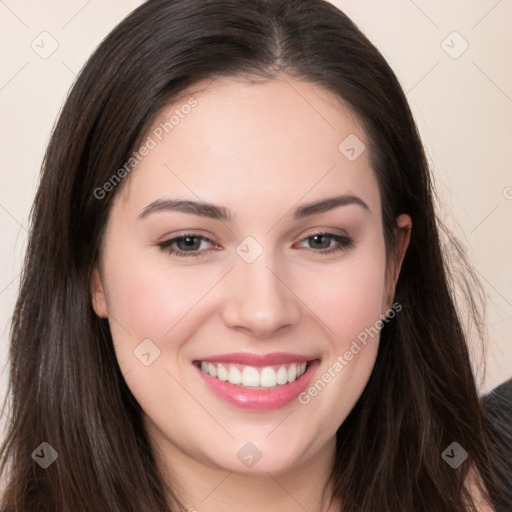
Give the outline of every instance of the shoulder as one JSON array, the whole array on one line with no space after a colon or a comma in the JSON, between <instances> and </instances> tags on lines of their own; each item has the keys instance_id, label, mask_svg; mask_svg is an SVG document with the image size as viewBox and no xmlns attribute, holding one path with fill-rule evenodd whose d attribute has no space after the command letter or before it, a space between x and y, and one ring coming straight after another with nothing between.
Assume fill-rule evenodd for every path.
<instances>
[{"instance_id":1,"label":"shoulder","mask_svg":"<svg viewBox=\"0 0 512 512\"><path fill-rule=\"evenodd\" d=\"M506 416L512 414L512 378L495 388L489 393L482 398L483 404L487 413L495 417L499 420L510 420L510 416Z\"/></svg>"},{"instance_id":2,"label":"shoulder","mask_svg":"<svg viewBox=\"0 0 512 512\"><path fill-rule=\"evenodd\" d=\"M482 404L487 421L490 434L490 440L494 448L499 449L508 466L508 469L512 475L512 378L511 378L491 391L491 392L482 397Z\"/></svg>"},{"instance_id":3,"label":"shoulder","mask_svg":"<svg viewBox=\"0 0 512 512\"><path fill-rule=\"evenodd\" d=\"M512 479L512 379L509 380L498 386L489 393L481 398L487 425L490 445L492 465L502 490L499 495L495 497L496 508L496 512L508 511L512 509L512 488L510 488L510 482Z\"/></svg>"}]
</instances>

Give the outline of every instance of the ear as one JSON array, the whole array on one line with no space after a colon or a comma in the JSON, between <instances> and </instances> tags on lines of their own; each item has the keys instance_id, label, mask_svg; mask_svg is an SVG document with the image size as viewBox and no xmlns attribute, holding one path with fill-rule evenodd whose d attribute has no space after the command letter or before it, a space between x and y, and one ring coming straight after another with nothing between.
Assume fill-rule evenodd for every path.
<instances>
[{"instance_id":1,"label":"ear","mask_svg":"<svg viewBox=\"0 0 512 512\"><path fill-rule=\"evenodd\" d=\"M108 310L106 296L100 273L98 267L95 267L92 273L91 278L90 288L91 292L92 306L95 312L99 317L104 318L108 318Z\"/></svg>"},{"instance_id":2,"label":"ear","mask_svg":"<svg viewBox=\"0 0 512 512\"><path fill-rule=\"evenodd\" d=\"M409 215L403 214L396 218L396 239L395 246L392 248L388 262L386 272L386 291L385 304L386 312L392 305L394 300L395 290L403 260L409 245L412 227L412 221Z\"/></svg>"}]
</instances>

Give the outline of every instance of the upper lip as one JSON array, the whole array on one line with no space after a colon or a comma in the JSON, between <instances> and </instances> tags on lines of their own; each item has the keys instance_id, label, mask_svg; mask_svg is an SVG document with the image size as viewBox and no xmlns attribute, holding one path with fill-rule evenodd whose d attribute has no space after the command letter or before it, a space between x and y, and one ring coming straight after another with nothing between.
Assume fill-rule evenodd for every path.
<instances>
[{"instance_id":1,"label":"upper lip","mask_svg":"<svg viewBox=\"0 0 512 512\"><path fill-rule=\"evenodd\" d=\"M318 358L317 357L290 353L278 353L258 354L243 352L237 353L222 354L196 359L195 362L204 361L206 362L231 363L253 366L268 366L295 362L299 363L312 361Z\"/></svg>"}]
</instances>

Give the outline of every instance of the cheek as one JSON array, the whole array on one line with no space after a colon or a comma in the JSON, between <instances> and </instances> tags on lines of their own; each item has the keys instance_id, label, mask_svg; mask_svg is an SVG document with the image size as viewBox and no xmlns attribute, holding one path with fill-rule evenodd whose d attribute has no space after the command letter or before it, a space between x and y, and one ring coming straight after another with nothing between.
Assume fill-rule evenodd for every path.
<instances>
[{"instance_id":1,"label":"cheek","mask_svg":"<svg viewBox=\"0 0 512 512\"><path fill-rule=\"evenodd\" d=\"M124 258L121 264L116 266L108 281L109 297L109 310L113 316L122 320L127 331L135 335L158 339L163 338L194 306L211 285L210 280L200 279L198 273L193 271L191 267L187 269L172 269L170 265L166 264L165 258L146 258L146 261L138 261L134 258Z\"/></svg>"},{"instance_id":2,"label":"cheek","mask_svg":"<svg viewBox=\"0 0 512 512\"><path fill-rule=\"evenodd\" d=\"M127 385L143 409L152 415L158 416L157 411L162 409L162 404L181 404L182 410L192 406L185 391L172 377L169 372L174 373L174 358L190 335L191 326L187 323L188 315L198 301L207 291L211 284L187 269L171 269L165 258L145 256L144 260L133 255L115 257L119 264L111 265L107 283L109 294L109 321L117 359ZM150 355L145 359L145 353Z\"/></svg>"},{"instance_id":3,"label":"cheek","mask_svg":"<svg viewBox=\"0 0 512 512\"><path fill-rule=\"evenodd\" d=\"M321 436L333 434L343 422L361 395L370 377L378 351L380 329L376 327L381 319L380 315L384 312L383 292L385 288L385 258L378 250L367 252L330 268L321 271L315 280L309 298L312 310L317 311L322 322L326 327L329 346L316 378L307 390L299 396L299 403L305 406L309 413L323 419L316 435Z\"/></svg>"},{"instance_id":4,"label":"cheek","mask_svg":"<svg viewBox=\"0 0 512 512\"><path fill-rule=\"evenodd\" d=\"M328 329L329 336L341 350L367 328L374 325L384 311L385 269L384 256L378 251L368 251L354 256L336 264L317 269L314 280L309 277L308 285L302 287L302 296L308 298L304 301L319 317Z\"/></svg>"}]
</instances>

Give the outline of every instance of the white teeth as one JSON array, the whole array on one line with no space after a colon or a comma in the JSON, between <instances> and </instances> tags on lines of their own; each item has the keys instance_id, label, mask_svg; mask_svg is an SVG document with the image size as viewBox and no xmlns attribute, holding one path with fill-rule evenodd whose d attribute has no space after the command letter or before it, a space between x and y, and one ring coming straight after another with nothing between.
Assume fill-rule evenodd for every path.
<instances>
[{"instance_id":1,"label":"white teeth","mask_svg":"<svg viewBox=\"0 0 512 512\"><path fill-rule=\"evenodd\" d=\"M277 384L282 385L287 383L288 381L288 377L286 368L283 366L281 366L278 371L276 377Z\"/></svg>"},{"instance_id":2,"label":"white teeth","mask_svg":"<svg viewBox=\"0 0 512 512\"><path fill-rule=\"evenodd\" d=\"M242 382L242 374L239 369L235 366L231 366L229 369L229 374L228 381L233 384L241 384Z\"/></svg>"},{"instance_id":3,"label":"white teeth","mask_svg":"<svg viewBox=\"0 0 512 512\"><path fill-rule=\"evenodd\" d=\"M289 363L282 365L268 366L263 368L237 364L215 363L201 362L201 370L205 373L222 381L226 381L232 384L253 388L271 388L293 382L306 372L307 362L299 363Z\"/></svg>"},{"instance_id":4,"label":"white teeth","mask_svg":"<svg viewBox=\"0 0 512 512\"><path fill-rule=\"evenodd\" d=\"M246 387L258 387L260 384L260 375L257 369L253 367L247 366L243 369L242 376L242 385Z\"/></svg>"},{"instance_id":5,"label":"white teeth","mask_svg":"<svg viewBox=\"0 0 512 512\"><path fill-rule=\"evenodd\" d=\"M217 368L211 363L209 363L208 366L208 373L213 377L217 377Z\"/></svg>"},{"instance_id":6,"label":"white teeth","mask_svg":"<svg viewBox=\"0 0 512 512\"><path fill-rule=\"evenodd\" d=\"M288 369L287 373L288 381L289 382L293 382L295 379L296 381L297 373L297 366L292 364Z\"/></svg>"},{"instance_id":7,"label":"white teeth","mask_svg":"<svg viewBox=\"0 0 512 512\"><path fill-rule=\"evenodd\" d=\"M261 386L267 388L271 387L275 387L277 382L277 377L276 373L273 368L267 367L266 367L261 371L260 382Z\"/></svg>"},{"instance_id":8,"label":"white teeth","mask_svg":"<svg viewBox=\"0 0 512 512\"><path fill-rule=\"evenodd\" d=\"M219 365L217 369L217 378L222 381L227 381L229 377L229 375L228 371L224 366L220 365Z\"/></svg>"}]
</instances>

